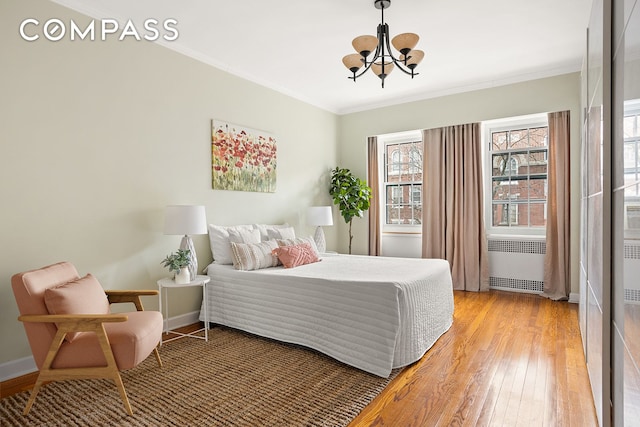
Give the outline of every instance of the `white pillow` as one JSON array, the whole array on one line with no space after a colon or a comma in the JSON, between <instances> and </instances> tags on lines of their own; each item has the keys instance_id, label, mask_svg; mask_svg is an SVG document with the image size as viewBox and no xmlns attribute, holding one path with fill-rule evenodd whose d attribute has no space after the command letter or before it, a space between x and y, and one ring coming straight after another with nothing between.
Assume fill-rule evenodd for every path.
<instances>
[{"instance_id":1,"label":"white pillow","mask_svg":"<svg viewBox=\"0 0 640 427\"><path fill-rule=\"evenodd\" d=\"M253 230L253 225L221 226L210 224L208 225L209 235L211 249L215 264L233 264L230 242L229 230L238 231L242 230L244 231Z\"/></svg>"},{"instance_id":2,"label":"white pillow","mask_svg":"<svg viewBox=\"0 0 640 427\"><path fill-rule=\"evenodd\" d=\"M281 228L267 229L269 239L295 239L295 231L293 227L285 227Z\"/></svg>"},{"instance_id":3,"label":"white pillow","mask_svg":"<svg viewBox=\"0 0 640 427\"><path fill-rule=\"evenodd\" d=\"M274 267L279 264L279 259L272 251L278 247L276 240L271 240L257 243L239 243L231 242L230 244L233 257L233 264L235 269L242 270L253 270L265 268Z\"/></svg>"},{"instance_id":4,"label":"white pillow","mask_svg":"<svg viewBox=\"0 0 640 427\"><path fill-rule=\"evenodd\" d=\"M278 224L254 224L254 228L258 229L260 232L262 242L263 241L269 240L268 230L291 227L288 223Z\"/></svg>"},{"instance_id":5,"label":"white pillow","mask_svg":"<svg viewBox=\"0 0 640 427\"><path fill-rule=\"evenodd\" d=\"M230 242L241 243L260 243L261 239L260 233L258 229L228 229L229 237Z\"/></svg>"}]
</instances>

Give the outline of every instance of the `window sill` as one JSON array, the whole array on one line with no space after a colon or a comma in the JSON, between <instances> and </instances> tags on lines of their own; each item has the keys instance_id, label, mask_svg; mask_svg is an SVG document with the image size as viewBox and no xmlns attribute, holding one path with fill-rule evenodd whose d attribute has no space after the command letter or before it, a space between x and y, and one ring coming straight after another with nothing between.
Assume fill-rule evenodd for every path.
<instances>
[{"instance_id":1,"label":"window sill","mask_svg":"<svg viewBox=\"0 0 640 427\"><path fill-rule=\"evenodd\" d=\"M423 234L419 231L382 231L382 234L393 235L420 235Z\"/></svg>"},{"instance_id":2,"label":"window sill","mask_svg":"<svg viewBox=\"0 0 640 427\"><path fill-rule=\"evenodd\" d=\"M495 239L508 240L525 240L546 241L546 235L542 234L515 234L491 233L487 232L487 240Z\"/></svg>"}]
</instances>

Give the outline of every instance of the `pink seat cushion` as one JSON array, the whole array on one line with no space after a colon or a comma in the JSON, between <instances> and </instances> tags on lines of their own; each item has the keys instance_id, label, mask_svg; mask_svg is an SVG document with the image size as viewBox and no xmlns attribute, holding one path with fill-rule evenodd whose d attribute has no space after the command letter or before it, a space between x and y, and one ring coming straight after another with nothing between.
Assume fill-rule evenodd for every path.
<instances>
[{"instance_id":1,"label":"pink seat cushion","mask_svg":"<svg viewBox=\"0 0 640 427\"><path fill-rule=\"evenodd\" d=\"M52 288L46 289L44 293L44 299L49 314L109 314L109 302L102 287L96 278L91 273L83 277ZM78 336L79 332L67 333L65 339L71 343Z\"/></svg>"},{"instance_id":2,"label":"pink seat cushion","mask_svg":"<svg viewBox=\"0 0 640 427\"><path fill-rule=\"evenodd\" d=\"M105 329L119 370L131 369L149 356L161 339L163 322L161 313L156 311L137 311L126 313L119 313L128 315L128 320L124 322L104 323ZM53 363L53 368L81 367L106 366L106 361L95 334L91 332L80 332L72 342L64 342L61 347Z\"/></svg>"}]
</instances>

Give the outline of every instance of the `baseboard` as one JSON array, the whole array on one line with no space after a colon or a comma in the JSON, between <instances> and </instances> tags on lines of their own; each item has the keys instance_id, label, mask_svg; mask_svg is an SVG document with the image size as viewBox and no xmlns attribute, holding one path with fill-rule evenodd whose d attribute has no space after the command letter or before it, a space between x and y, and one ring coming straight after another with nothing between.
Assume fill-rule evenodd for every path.
<instances>
[{"instance_id":1,"label":"baseboard","mask_svg":"<svg viewBox=\"0 0 640 427\"><path fill-rule=\"evenodd\" d=\"M37 371L37 368L34 360L32 356L22 358L6 362L0 364L0 382L15 378ZM169 329L174 329L193 324L199 322L199 311L195 311L167 319Z\"/></svg>"},{"instance_id":2,"label":"baseboard","mask_svg":"<svg viewBox=\"0 0 640 427\"><path fill-rule=\"evenodd\" d=\"M29 356L19 359L18 359L0 364L0 381L4 381L24 375L37 371L37 368L33 356Z\"/></svg>"},{"instance_id":3,"label":"baseboard","mask_svg":"<svg viewBox=\"0 0 640 427\"><path fill-rule=\"evenodd\" d=\"M193 324L199 322L199 317L200 311L198 310L181 315L173 317L167 319L168 329L174 329Z\"/></svg>"},{"instance_id":4,"label":"baseboard","mask_svg":"<svg viewBox=\"0 0 640 427\"><path fill-rule=\"evenodd\" d=\"M569 294L569 298L568 302L571 303L579 303L580 298L580 294L578 293L573 293L573 292Z\"/></svg>"}]
</instances>

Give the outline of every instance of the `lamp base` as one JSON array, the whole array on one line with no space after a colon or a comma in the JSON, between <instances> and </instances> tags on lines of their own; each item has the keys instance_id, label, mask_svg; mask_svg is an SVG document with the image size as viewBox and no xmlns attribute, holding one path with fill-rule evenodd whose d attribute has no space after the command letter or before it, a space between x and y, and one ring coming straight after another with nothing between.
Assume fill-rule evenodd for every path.
<instances>
[{"instance_id":1,"label":"lamp base","mask_svg":"<svg viewBox=\"0 0 640 427\"><path fill-rule=\"evenodd\" d=\"M326 252L326 245L325 236L323 230L321 226L317 226L314 236L314 240L316 244L319 253L323 253Z\"/></svg>"},{"instance_id":2,"label":"lamp base","mask_svg":"<svg viewBox=\"0 0 640 427\"><path fill-rule=\"evenodd\" d=\"M190 258L191 260L189 268L188 266L191 281L195 280L197 274L198 268L197 259L194 246L191 237L185 234L181 240L180 249L184 250L188 249L190 252Z\"/></svg>"}]
</instances>

